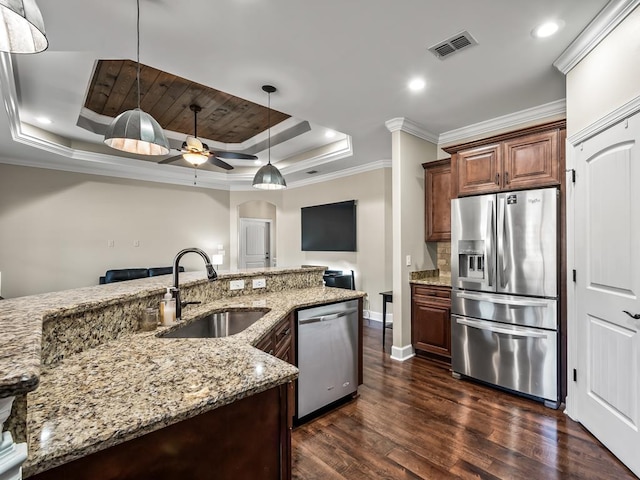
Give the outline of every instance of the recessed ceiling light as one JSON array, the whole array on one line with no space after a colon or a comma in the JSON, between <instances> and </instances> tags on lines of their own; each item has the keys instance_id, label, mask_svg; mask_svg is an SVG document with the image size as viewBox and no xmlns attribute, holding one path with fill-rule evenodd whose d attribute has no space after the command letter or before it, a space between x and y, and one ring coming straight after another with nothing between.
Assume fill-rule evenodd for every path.
<instances>
[{"instance_id":1,"label":"recessed ceiling light","mask_svg":"<svg viewBox=\"0 0 640 480\"><path fill-rule=\"evenodd\" d=\"M417 91L422 90L425 86L426 85L424 80L420 78L413 78L408 84L409 89L413 91Z\"/></svg>"},{"instance_id":2,"label":"recessed ceiling light","mask_svg":"<svg viewBox=\"0 0 640 480\"><path fill-rule=\"evenodd\" d=\"M260 165L262 164L261 160L257 159L254 162L255 165Z\"/></svg>"},{"instance_id":3,"label":"recessed ceiling light","mask_svg":"<svg viewBox=\"0 0 640 480\"><path fill-rule=\"evenodd\" d=\"M41 124L46 125L48 125L52 123L52 120L46 117L40 116L38 117L36 117L36 121Z\"/></svg>"},{"instance_id":4,"label":"recessed ceiling light","mask_svg":"<svg viewBox=\"0 0 640 480\"><path fill-rule=\"evenodd\" d=\"M336 136L336 132L332 130L327 130L325 133L325 137L328 138L332 138Z\"/></svg>"},{"instance_id":5,"label":"recessed ceiling light","mask_svg":"<svg viewBox=\"0 0 640 480\"><path fill-rule=\"evenodd\" d=\"M537 38L545 38L557 33L564 24L564 22L560 21L550 21L539 25L532 30L532 35Z\"/></svg>"}]
</instances>

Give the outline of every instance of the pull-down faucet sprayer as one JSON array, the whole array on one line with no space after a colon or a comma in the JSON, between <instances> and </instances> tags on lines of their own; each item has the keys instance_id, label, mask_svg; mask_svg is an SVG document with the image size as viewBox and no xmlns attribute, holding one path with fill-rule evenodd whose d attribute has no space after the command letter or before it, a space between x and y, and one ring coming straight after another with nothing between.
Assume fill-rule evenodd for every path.
<instances>
[{"instance_id":1,"label":"pull-down faucet sprayer","mask_svg":"<svg viewBox=\"0 0 640 480\"><path fill-rule=\"evenodd\" d=\"M214 268L208 255L202 250L198 248L187 248L180 251L175 257L173 264L173 296L176 301L176 319L178 322L181 318L182 304L180 296L179 283L179 262L184 255L190 252L197 253L204 259L209 282L213 282L217 277L217 273Z\"/></svg>"}]
</instances>

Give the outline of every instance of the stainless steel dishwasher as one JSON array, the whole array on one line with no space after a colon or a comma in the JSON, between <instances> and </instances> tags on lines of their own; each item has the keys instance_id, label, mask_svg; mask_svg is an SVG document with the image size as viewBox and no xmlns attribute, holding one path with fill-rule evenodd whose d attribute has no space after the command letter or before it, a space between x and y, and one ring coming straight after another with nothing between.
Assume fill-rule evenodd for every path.
<instances>
[{"instance_id":1,"label":"stainless steel dishwasher","mask_svg":"<svg viewBox=\"0 0 640 480\"><path fill-rule=\"evenodd\" d=\"M297 419L302 418L332 403L356 392L358 381L358 299L299 310L297 316L297 350L299 374L297 393Z\"/></svg>"}]
</instances>

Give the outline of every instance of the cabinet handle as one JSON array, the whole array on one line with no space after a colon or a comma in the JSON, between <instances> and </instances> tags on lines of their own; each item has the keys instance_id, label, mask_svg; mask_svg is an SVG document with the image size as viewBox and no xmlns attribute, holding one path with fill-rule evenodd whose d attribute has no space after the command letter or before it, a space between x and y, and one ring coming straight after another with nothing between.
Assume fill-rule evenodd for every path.
<instances>
[{"instance_id":1,"label":"cabinet handle","mask_svg":"<svg viewBox=\"0 0 640 480\"><path fill-rule=\"evenodd\" d=\"M624 310L622 311L627 314L629 316L634 319L640 319L640 314L633 314L628 311Z\"/></svg>"},{"instance_id":2,"label":"cabinet handle","mask_svg":"<svg viewBox=\"0 0 640 480\"><path fill-rule=\"evenodd\" d=\"M290 333L291 329L290 327L288 328L283 332L280 333L281 337L284 337L289 335Z\"/></svg>"},{"instance_id":3,"label":"cabinet handle","mask_svg":"<svg viewBox=\"0 0 640 480\"><path fill-rule=\"evenodd\" d=\"M496 173L495 180L496 185L499 185L499 173Z\"/></svg>"},{"instance_id":4,"label":"cabinet handle","mask_svg":"<svg viewBox=\"0 0 640 480\"><path fill-rule=\"evenodd\" d=\"M509 182L509 176L508 172L505 172L505 183L508 184Z\"/></svg>"}]
</instances>

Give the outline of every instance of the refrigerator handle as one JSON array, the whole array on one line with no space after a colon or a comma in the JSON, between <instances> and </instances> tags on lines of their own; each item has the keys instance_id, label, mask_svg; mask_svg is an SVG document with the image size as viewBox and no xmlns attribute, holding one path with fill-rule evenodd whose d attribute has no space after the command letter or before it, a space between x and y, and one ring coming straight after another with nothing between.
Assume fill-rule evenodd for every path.
<instances>
[{"instance_id":1,"label":"refrigerator handle","mask_svg":"<svg viewBox=\"0 0 640 480\"><path fill-rule=\"evenodd\" d=\"M486 254L485 267L487 270L487 278L488 286L493 286L495 262L494 255L495 249L494 240L495 224L493 203L490 199L488 202L488 211L486 239Z\"/></svg>"},{"instance_id":2,"label":"refrigerator handle","mask_svg":"<svg viewBox=\"0 0 640 480\"><path fill-rule=\"evenodd\" d=\"M507 261L505 257L505 252L509 251L506 219L506 214L505 199L501 197L498 201L498 230L497 234L501 244L498 249L498 271L500 275L500 288L505 288L508 280L507 269Z\"/></svg>"}]
</instances>

